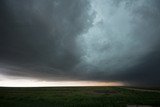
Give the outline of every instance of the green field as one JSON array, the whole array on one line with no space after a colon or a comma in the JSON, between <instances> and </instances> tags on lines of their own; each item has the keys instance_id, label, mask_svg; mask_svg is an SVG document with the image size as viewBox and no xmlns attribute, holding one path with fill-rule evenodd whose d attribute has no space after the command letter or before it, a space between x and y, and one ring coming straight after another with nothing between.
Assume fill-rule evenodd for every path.
<instances>
[{"instance_id":1,"label":"green field","mask_svg":"<svg viewBox=\"0 0 160 107\"><path fill-rule=\"evenodd\" d=\"M160 105L160 92L148 91L133 90L125 88L126 87L63 87L37 88L5 88L1 87L0 90L0 107L125 107L128 105L150 105L159 107Z\"/></svg>"}]
</instances>

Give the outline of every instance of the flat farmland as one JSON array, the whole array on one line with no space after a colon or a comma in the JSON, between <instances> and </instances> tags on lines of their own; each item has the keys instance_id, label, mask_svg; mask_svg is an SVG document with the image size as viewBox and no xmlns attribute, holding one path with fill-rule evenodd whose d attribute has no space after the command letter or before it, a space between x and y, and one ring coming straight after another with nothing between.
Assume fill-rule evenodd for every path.
<instances>
[{"instance_id":1,"label":"flat farmland","mask_svg":"<svg viewBox=\"0 0 160 107\"><path fill-rule=\"evenodd\" d=\"M145 89L140 89L125 87L45 87L25 88L11 88L1 87L0 90L0 107L125 107L129 106L132 107L132 105L144 105L144 107L155 107L160 107L160 90L158 89L151 90ZM135 107L139 107L141 106L137 106Z\"/></svg>"}]
</instances>

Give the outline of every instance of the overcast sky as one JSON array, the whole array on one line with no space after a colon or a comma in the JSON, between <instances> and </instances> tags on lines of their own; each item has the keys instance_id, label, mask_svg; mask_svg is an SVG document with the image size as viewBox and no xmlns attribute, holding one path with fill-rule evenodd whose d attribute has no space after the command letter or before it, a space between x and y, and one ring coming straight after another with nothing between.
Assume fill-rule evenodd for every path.
<instances>
[{"instance_id":1,"label":"overcast sky","mask_svg":"<svg viewBox=\"0 0 160 107\"><path fill-rule=\"evenodd\" d=\"M83 81L92 81L115 82L121 82L127 85L142 86L160 86L160 18L160 0L1 0L0 5L0 75L26 78L30 78L47 81L74 81L78 80Z\"/></svg>"}]
</instances>

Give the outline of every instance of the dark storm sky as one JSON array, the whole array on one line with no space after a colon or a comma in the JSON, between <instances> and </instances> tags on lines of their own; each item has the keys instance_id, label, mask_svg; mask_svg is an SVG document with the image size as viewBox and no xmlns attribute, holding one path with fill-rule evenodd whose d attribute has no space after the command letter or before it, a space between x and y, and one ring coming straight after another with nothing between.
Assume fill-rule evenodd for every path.
<instances>
[{"instance_id":1,"label":"dark storm sky","mask_svg":"<svg viewBox=\"0 0 160 107\"><path fill-rule=\"evenodd\" d=\"M0 74L6 75L37 78L37 79L50 81L61 80L82 80L105 81L112 81L123 82L130 85L160 86L160 11L160 0L1 0L0 3Z\"/></svg>"}]
</instances>

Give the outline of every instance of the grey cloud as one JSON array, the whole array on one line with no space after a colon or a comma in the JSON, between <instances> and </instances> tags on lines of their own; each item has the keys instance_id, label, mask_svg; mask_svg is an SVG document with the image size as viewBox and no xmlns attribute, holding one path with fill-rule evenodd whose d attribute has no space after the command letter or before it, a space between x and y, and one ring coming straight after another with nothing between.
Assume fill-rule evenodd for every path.
<instances>
[{"instance_id":1,"label":"grey cloud","mask_svg":"<svg viewBox=\"0 0 160 107\"><path fill-rule=\"evenodd\" d=\"M51 66L56 69L68 70L77 63L79 62L79 56L75 41L74 40L76 37L90 26L89 20L89 16L87 12L89 6L88 2L83 0L77 1L71 0L67 1L63 0L59 1L54 0L36 0L32 1L32 0L27 1L23 0L6 0L2 2L4 2L5 6L2 11L4 11L6 15L1 15L4 17L4 24L2 26L1 47L1 55L2 59L11 61L14 63L42 63L48 65L46 66ZM9 19L5 19L6 17Z\"/></svg>"},{"instance_id":2,"label":"grey cloud","mask_svg":"<svg viewBox=\"0 0 160 107\"><path fill-rule=\"evenodd\" d=\"M159 47L160 33L160 4L159 0L84 0L8 0L0 0L0 14L1 12L0 23L0 62L1 74L19 76L29 77L48 80L83 80L106 81L119 81L131 85L139 85L160 86L160 79L158 79L160 69L158 66L160 63L159 59L160 53Z\"/></svg>"},{"instance_id":3,"label":"grey cloud","mask_svg":"<svg viewBox=\"0 0 160 107\"><path fill-rule=\"evenodd\" d=\"M155 52L159 57L159 47L160 21L159 7L154 4L158 1L135 0L131 2L127 0L119 1L121 2L116 2L116 5L113 5L114 1L100 0L102 1L95 0L93 3L93 7L97 14L97 18L95 18L95 22L94 26L89 29L88 33L82 35L79 39L80 43L82 41L84 42L80 45L84 51L82 59L83 60L78 69L81 69L84 65L87 67L82 70L88 75L92 75L87 78L102 80L117 81L122 81L128 84L133 85L142 85L140 86L146 85L151 86L151 85L155 86L159 86L160 82L160 79L156 78L160 75L159 72L159 67L155 65L159 64L158 58L153 58Z\"/></svg>"}]
</instances>

